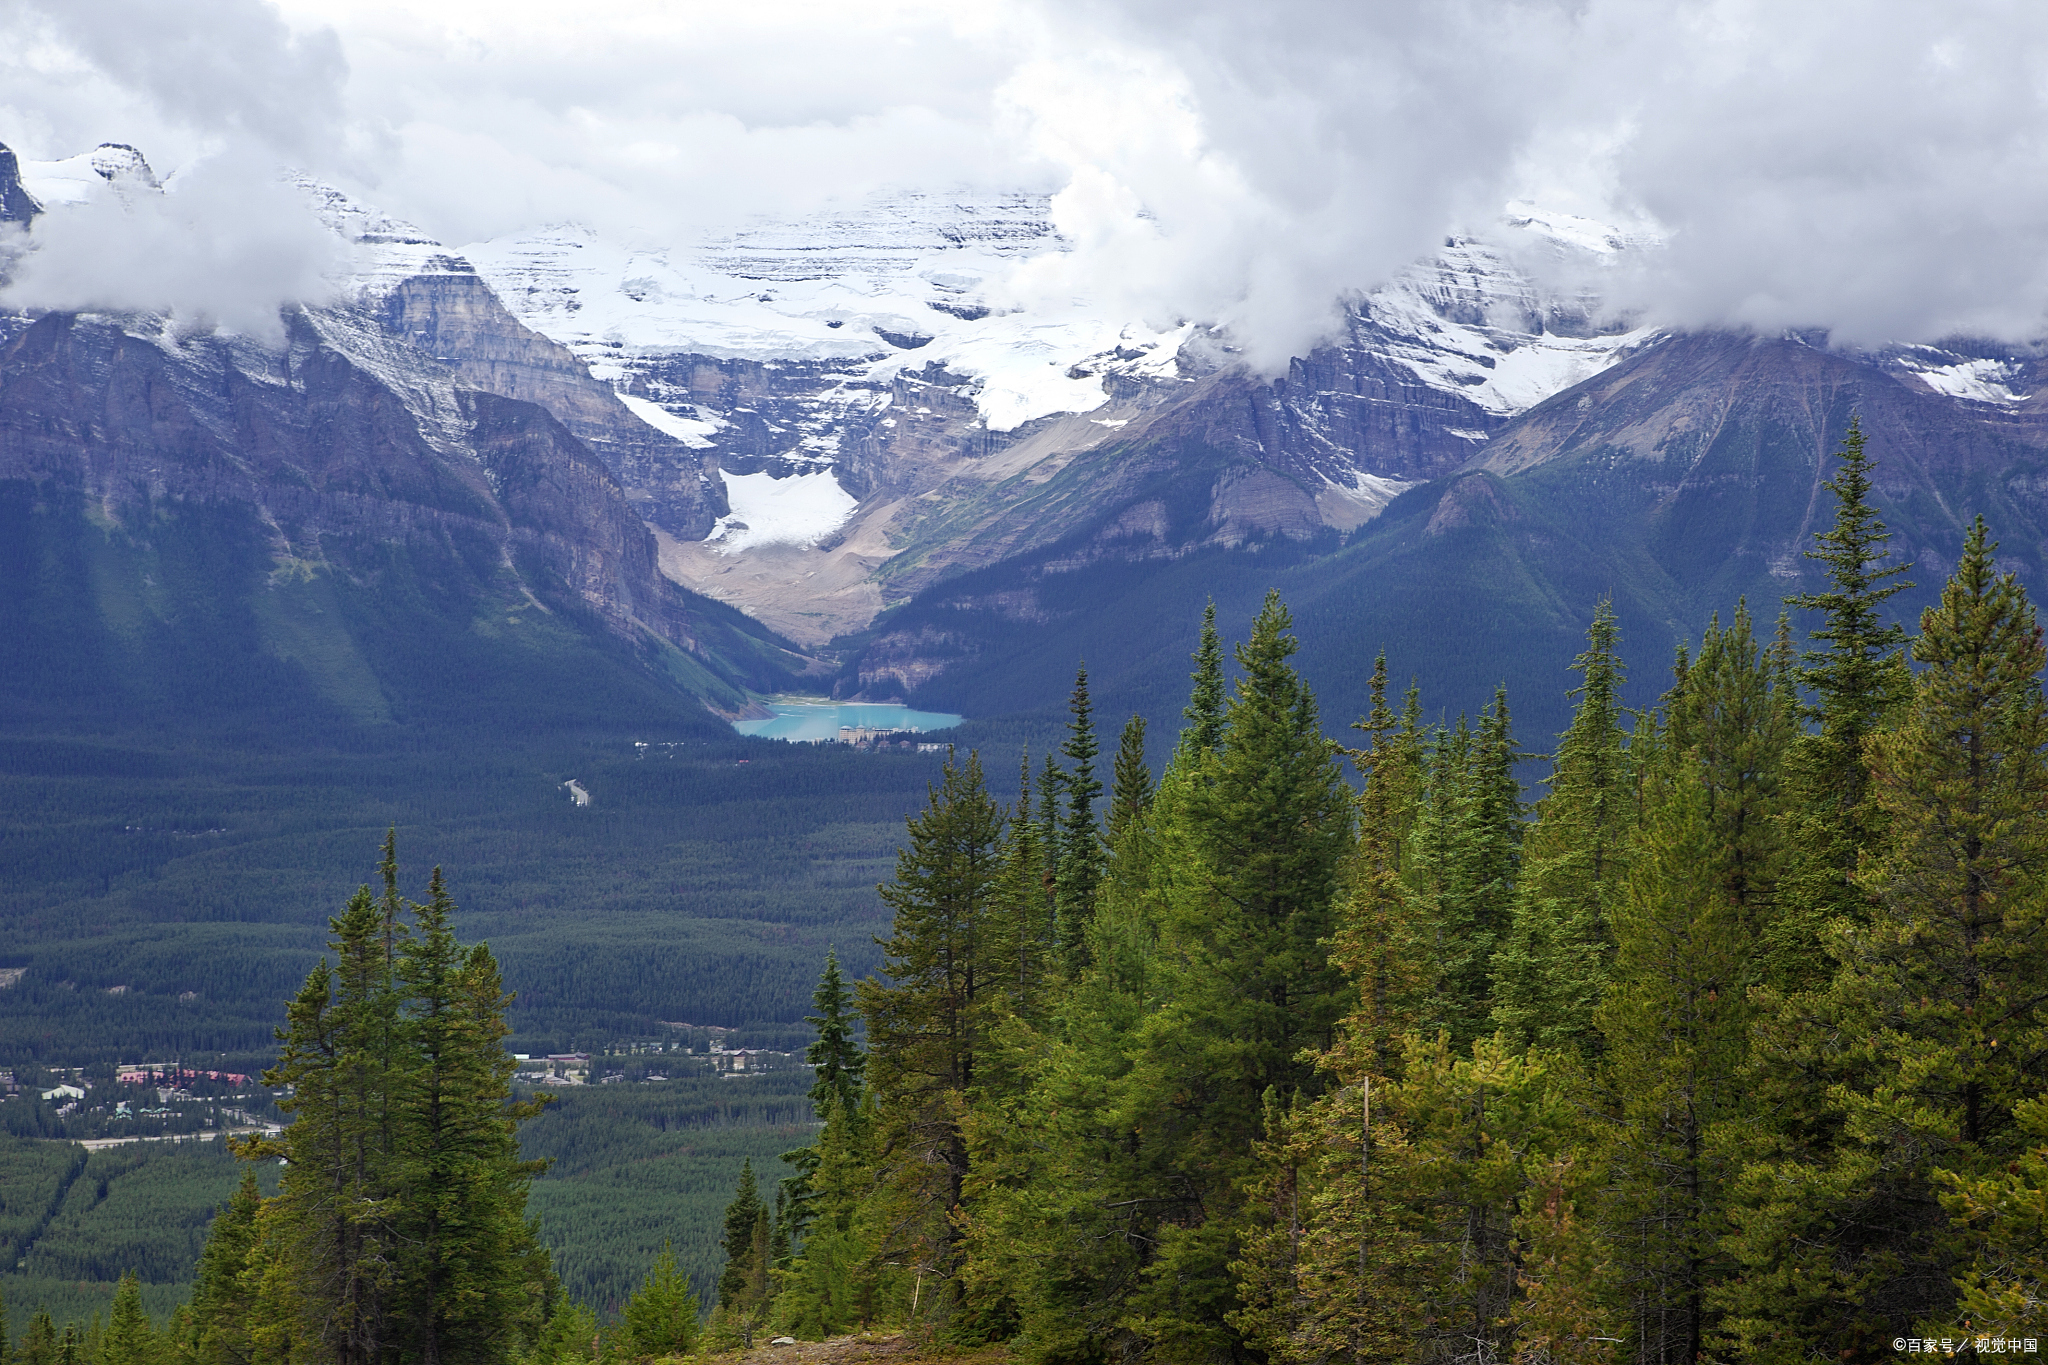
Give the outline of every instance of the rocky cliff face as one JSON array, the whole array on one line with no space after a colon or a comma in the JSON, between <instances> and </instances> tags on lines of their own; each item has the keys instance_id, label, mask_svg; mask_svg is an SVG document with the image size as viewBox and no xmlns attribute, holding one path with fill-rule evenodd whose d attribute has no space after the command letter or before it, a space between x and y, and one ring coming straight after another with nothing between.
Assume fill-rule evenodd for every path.
<instances>
[{"instance_id":1,"label":"rocky cliff face","mask_svg":"<svg viewBox=\"0 0 2048 1365\"><path fill-rule=\"evenodd\" d=\"M0 144L0 223L27 224L39 208L22 185L18 158L14 152L4 144Z\"/></svg>"},{"instance_id":2,"label":"rocky cliff face","mask_svg":"<svg viewBox=\"0 0 2048 1365\"><path fill-rule=\"evenodd\" d=\"M387 330L447 365L459 383L480 392L540 405L594 453L619 480L641 518L679 539L702 539L728 510L722 486L693 449L635 415L569 351L518 323L483 281L459 258L440 256L397 283L376 302L377 315Z\"/></svg>"},{"instance_id":3,"label":"rocky cliff face","mask_svg":"<svg viewBox=\"0 0 2048 1365\"><path fill-rule=\"evenodd\" d=\"M457 547L486 577L496 575L534 602L579 603L627 640L653 636L688 652L705 653L701 616L657 570L655 541L604 463L542 405L465 386L458 371L386 331L372 315L341 308L297 312L281 352L211 336L180 338L147 319L62 315L8 319L0 361L0 477L80 493L113 515L168 501L245 504L258 510L277 562L371 575L389 549L410 544Z\"/></svg>"}]
</instances>

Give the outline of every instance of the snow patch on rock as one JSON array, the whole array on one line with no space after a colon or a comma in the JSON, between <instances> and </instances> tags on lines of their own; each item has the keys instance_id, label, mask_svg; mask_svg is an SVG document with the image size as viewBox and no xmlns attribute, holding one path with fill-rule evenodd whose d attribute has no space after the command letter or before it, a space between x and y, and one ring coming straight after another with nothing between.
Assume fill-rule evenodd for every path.
<instances>
[{"instance_id":1,"label":"snow patch on rock","mask_svg":"<svg viewBox=\"0 0 2048 1365\"><path fill-rule=\"evenodd\" d=\"M768 545L815 546L843 526L857 508L857 501L840 486L834 473L829 468L777 478L768 473L723 475L731 513L717 522L706 543L723 555Z\"/></svg>"},{"instance_id":2,"label":"snow patch on rock","mask_svg":"<svg viewBox=\"0 0 2048 1365\"><path fill-rule=\"evenodd\" d=\"M630 394L618 393L620 401L644 421L658 430L674 437L693 449L709 449L713 443L707 438L725 424L721 421L699 417L684 417L653 401Z\"/></svg>"},{"instance_id":3,"label":"snow patch on rock","mask_svg":"<svg viewBox=\"0 0 2048 1365\"><path fill-rule=\"evenodd\" d=\"M2032 393L2017 391L2014 385L2022 376L2021 367L2005 360L1986 358L1965 358L1932 348L1919 347L1902 351L1898 358L1905 370L1938 393L1964 400L2008 406L2027 401Z\"/></svg>"}]
</instances>

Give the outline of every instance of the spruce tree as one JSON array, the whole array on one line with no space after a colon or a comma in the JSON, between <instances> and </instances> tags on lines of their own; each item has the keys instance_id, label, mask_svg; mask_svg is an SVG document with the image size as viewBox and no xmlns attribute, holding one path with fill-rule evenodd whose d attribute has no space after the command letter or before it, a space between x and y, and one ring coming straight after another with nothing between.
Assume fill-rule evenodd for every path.
<instances>
[{"instance_id":1,"label":"spruce tree","mask_svg":"<svg viewBox=\"0 0 2048 1365\"><path fill-rule=\"evenodd\" d=\"M834 949L829 949L826 964L812 1000L816 1014L806 1017L816 1032L815 1041L806 1048L806 1061L816 1070L809 1094L814 1113L822 1118L835 1111L847 1114L858 1113L866 1060L854 1036L854 995L844 982ZM781 1154L797 1173L779 1182L776 1227L793 1245L805 1236L815 1215L816 1175L820 1159L817 1142Z\"/></svg>"},{"instance_id":2,"label":"spruce tree","mask_svg":"<svg viewBox=\"0 0 2048 1365\"><path fill-rule=\"evenodd\" d=\"M1222 738L1224 722L1225 690L1222 647L1216 624L1215 606L1213 600L1205 606L1198 648L1193 657L1196 666L1190 700L1182 713L1189 724L1183 733L1182 743L1193 753L1207 753L1216 749Z\"/></svg>"},{"instance_id":3,"label":"spruce tree","mask_svg":"<svg viewBox=\"0 0 2048 1365\"><path fill-rule=\"evenodd\" d=\"M1078 970L1086 951L1086 926L1092 916L1102 869L1102 843L1093 805L1103 792L1094 768L1099 749L1094 730L1085 663L1078 668L1069 707L1071 719L1062 752L1069 764L1062 783L1067 804L1060 823L1057 881L1060 943L1070 973Z\"/></svg>"},{"instance_id":4,"label":"spruce tree","mask_svg":"<svg viewBox=\"0 0 2048 1365\"><path fill-rule=\"evenodd\" d=\"M46 1308L40 1307L32 1318L17 1356L17 1365L56 1365L59 1347L57 1331Z\"/></svg>"},{"instance_id":5,"label":"spruce tree","mask_svg":"<svg viewBox=\"0 0 2048 1365\"><path fill-rule=\"evenodd\" d=\"M749 1159L744 1162L738 1185L723 1215L721 1241L725 1263L718 1282L718 1306L723 1309L735 1310L741 1307L749 1277L754 1227L762 1208L756 1177Z\"/></svg>"},{"instance_id":6,"label":"spruce tree","mask_svg":"<svg viewBox=\"0 0 2048 1365\"><path fill-rule=\"evenodd\" d=\"M1626 854L1636 813L1619 697L1623 676L1613 604L1601 601L1588 632L1588 646L1572 666L1582 677L1572 722L1560 740L1546 794L1537 805L1536 821L1524 838L1513 925L1495 960L1492 1023L1515 1040L1590 1052L1599 1046L1592 1019L1605 985L1611 953L1610 915L1626 879Z\"/></svg>"},{"instance_id":7,"label":"spruce tree","mask_svg":"<svg viewBox=\"0 0 2048 1365\"><path fill-rule=\"evenodd\" d=\"M1385 1078L1395 1074L1403 1036L1432 1011L1441 950L1419 912L1420 902L1408 880L1412 841L1422 801L1426 771L1422 740L1410 721L1399 721L1388 706L1386 658L1379 654L1369 685L1369 714L1353 725L1369 735L1369 748L1351 753L1365 786L1359 800L1358 837L1351 891L1332 943L1332 958L1351 978L1357 990L1357 1010L1344 1022L1339 1042L1325 1061L1354 1083L1361 1077Z\"/></svg>"},{"instance_id":8,"label":"spruce tree","mask_svg":"<svg viewBox=\"0 0 2048 1365\"><path fill-rule=\"evenodd\" d=\"M1158 1211L1166 1216L1149 1293L1141 1299L1161 1348L1171 1354L1223 1348L1237 1336L1227 1320L1236 1307L1229 1269L1237 1240L1257 1216L1242 1200L1257 1167L1254 1148L1266 1135L1269 1102L1285 1106L1320 1089L1312 1053L1329 1047L1354 998L1344 975L1327 956L1353 833L1353 799L1337 768L1335 747L1322 736L1316 701L1289 661L1298 648L1285 605L1272 593L1236 654L1242 673L1226 712L1221 746L1187 796L1186 823L1195 893L1164 928L1188 966L1170 1005L1144 1020L1137 1070L1148 1090L1142 1120L1156 1170Z\"/></svg>"},{"instance_id":9,"label":"spruce tree","mask_svg":"<svg viewBox=\"0 0 2048 1365\"><path fill-rule=\"evenodd\" d=\"M1476 732L1461 717L1455 729L1440 738L1432 785L1427 795L1428 823L1425 832L1434 937L1438 946L1438 995L1433 1021L1450 1031L1453 1047L1461 1052L1489 1028L1493 958L1510 928L1518 883L1523 825L1519 786L1512 774L1516 753L1504 687L1483 714Z\"/></svg>"},{"instance_id":10,"label":"spruce tree","mask_svg":"<svg viewBox=\"0 0 2048 1365\"><path fill-rule=\"evenodd\" d=\"M322 960L288 1008L278 1064L265 1073L266 1085L293 1087L281 1106L295 1117L280 1138L240 1144L239 1155L288 1158L277 1197L258 1204L237 1307L252 1357L281 1358L297 1350L344 1365L369 1365L397 1353L435 1365L498 1365L528 1344L540 1326L539 1307L552 1288L552 1273L523 1210L533 1166L519 1160L513 1128L539 1107L509 1104L513 1060L503 1050L505 997L495 961L482 945L460 950L448 926L454 907L436 870L427 906L396 901L395 854L389 836L384 849L387 903L380 905L364 886L331 924L333 961ZM218 1228L223 1248L210 1258L222 1294L236 1257L233 1243L251 1237L247 1220L238 1214ZM393 902L418 917L417 935L398 922ZM195 1319L203 1347L209 1310L203 1294Z\"/></svg>"},{"instance_id":11,"label":"spruce tree","mask_svg":"<svg viewBox=\"0 0 2048 1365\"><path fill-rule=\"evenodd\" d=\"M1113 771L1111 809L1108 824L1108 838L1112 843L1129 824L1144 817L1152 799L1152 779L1145 758L1146 721L1142 715L1131 715L1122 729Z\"/></svg>"},{"instance_id":12,"label":"spruce tree","mask_svg":"<svg viewBox=\"0 0 2048 1365\"><path fill-rule=\"evenodd\" d=\"M191 1356L201 1365L252 1365L257 1357L251 1337L251 1324L256 1315L256 1292L260 1266L256 1259L259 1242L258 1216L262 1202L253 1170L245 1170L235 1192L210 1225L195 1279L189 1331Z\"/></svg>"},{"instance_id":13,"label":"spruce tree","mask_svg":"<svg viewBox=\"0 0 2048 1365\"><path fill-rule=\"evenodd\" d=\"M1651 814L1623 896L1612 909L1616 947L1608 993L1595 1016L1605 1043L1601 1076L1612 1121L1605 1219L1616 1265L1616 1291L1627 1305L1633 1359L1698 1361L1714 1328L1707 1297L1729 1272L1722 1249L1730 1162L1715 1140L1717 1127L1740 1119L1748 1008L1744 985L1753 938L1720 874L1724 860L1709 791L1694 750L1666 751L1654 776Z\"/></svg>"},{"instance_id":14,"label":"spruce tree","mask_svg":"<svg viewBox=\"0 0 2048 1365\"><path fill-rule=\"evenodd\" d=\"M1852 418L1839 455L1842 463L1834 478L1821 484L1837 498L1837 517L1829 530L1815 534L1820 547L1807 555L1823 564L1830 584L1824 592L1787 595L1788 605L1825 615L1811 637L1826 647L1805 652L1798 667L1798 680L1815 696L1808 717L1820 723L1823 757L1815 764L1812 796L1823 797L1845 815L1860 808L1868 774L1860 752L1864 739L1875 731L1886 707L1900 698L1905 679L1897 665L1906 634L1902 625L1884 620L1883 602L1914 585L1902 578L1906 565L1882 567L1890 534L1870 501L1873 468L1858 419Z\"/></svg>"},{"instance_id":15,"label":"spruce tree","mask_svg":"<svg viewBox=\"0 0 2048 1365\"><path fill-rule=\"evenodd\" d=\"M96 1365L156 1365L159 1351L159 1340L142 1306L138 1278L132 1270L122 1275L113 1298L106 1335L96 1354Z\"/></svg>"},{"instance_id":16,"label":"spruce tree","mask_svg":"<svg viewBox=\"0 0 2048 1365\"><path fill-rule=\"evenodd\" d=\"M812 999L816 1014L805 1017L816 1033L816 1040L806 1048L806 1061L816 1070L810 1097L814 1107L821 1114L833 1101L850 1111L857 1107L862 1090L866 1059L855 1038L854 996L844 981L834 950L829 947L825 967Z\"/></svg>"},{"instance_id":17,"label":"spruce tree","mask_svg":"<svg viewBox=\"0 0 2048 1365\"><path fill-rule=\"evenodd\" d=\"M993 1004L1003 998L986 961L990 923L1002 870L1003 812L986 791L978 755L970 753L964 762L949 761L923 812L907 821L908 844L899 851L895 881L879 889L893 913L891 936L883 942L889 985L866 979L855 988L870 1044L867 1079L879 1102L885 1130L874 1138L887 1169L879 1173L886 1200L902 1210L893 1250L939 1282L923 1286L943 1316L964 1301L956 1217L969 1171L969 1151L961 1122L979 1081Z\"/></svg>"},{"instance_id":18,"label":"spruce tree","mask_svg":"<svg viewBox=\"0 0 2048 1365\"><path fill-rule=\"evenodd\" d=\"M383 964L379 915L366 887L359 890L339 918L329 920L338 967L322 959L288 1009L278 1062L263 1075L266 1086L292 1089L279 1106L295 1118L276 1145L258 1144L257 1155L285 1155L289 1161L279 1192L280 1229L295 1276L307 1334L341 1365L369 1365L385 1348L393 1253L387 1212L393 1171L382 1137L385 1125L383 1088L391 1079L391 1056L381 1053L391 980Z\"/></svg>"},{"instance_id":19,"label":"spruce tree","mask_svg":"<svg viewBox=\"0 0 2048 1365\"><path fill-rule=\"evenodd\" d=\"M1246 1137L1259 1125L1260 1096L1269 1084L1289 1093L1311 1083L1312 1069L1297 1056L1303 1046L1328 1046L1350 999L1341 972L1328 962L1327 945L1353 831L1353 800L1338 771L1335 748L1322 736L1315 698L1288 662L1299 647L1291 632L1291 618L1277 594L1270 592L1247 641L1236 652L1243 675L1228 707L1223 743L1213 783L1195 794L1190 813L1211 897L1199 916L1184 927L1190 938L1215 954L1227 1015L1209 1026L1228 1030L1244 1053L1244 1110L1232 1117Z\"/></svg>"},{"instance_id":20,"label":"spruce tree","mask_svg":"<svg viewBox=\"0 0 2048 1365\"><path fill-rule=\"evenodd\" d=\"M1821 942L1827 922L1841 915L1859 913L1864 899L1851 884L1858 862L1875 837L1875 814L1867 800L1869 776L1865 744L1888 710L1903 700L1911 684L1903 657L1904 627L1886 619L1885 601L1914 585L1902 578L1906 565L1884 566L1889 533L1871 502L1873 465L1858 421L1852 418L1835 477L1821 485L1836 496L1836 518L1829 529L1815 534L1819 548L1807 553L1824 567L1828 585L1823 592L1788 595L1789 606L1823 614L1811 637L1825 647L1804 652L1793 671L1812 697L1804 716L1819 723L1819 732L1804 737L1792 756L1791 779L1798 795L1790 842L1798 857L1789 869L1786 901L1769 926L1766 975L1784 993L1819 987L1830 968Z\"/></svg>"},{"instance_id":21,"label":"spruce tree","mask_svg":"<svg viewBox=\"0 0 2048 1365\"><path fill-rule=\"evenodd\" d=\"M684 1356L695 1350L698 1338L698 1304L686 1277L677 1268L672 1250L665 1242L661 1255L623 1311L622 1323L630 1351L637 1357ZM584 1315L570 1313L571 1332L557 1334L565 1337L564 1346L572 1343L587 1323Z\"/></svg>"}]
</instances>

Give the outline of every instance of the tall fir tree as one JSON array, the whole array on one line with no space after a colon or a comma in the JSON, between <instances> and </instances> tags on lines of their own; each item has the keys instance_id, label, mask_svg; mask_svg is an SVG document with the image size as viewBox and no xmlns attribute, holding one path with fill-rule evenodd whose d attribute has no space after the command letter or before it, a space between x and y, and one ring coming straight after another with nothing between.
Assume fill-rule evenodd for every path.
<instances>
[{"instance_id":1,"label":"tall fir tree","mask_svg":"<svg viewBox=\"0 0 2048 1365\"><path fill-rule=\"evenodd\" d=\"M1152 778L1145 756L1146 721L1142 715L1131 715L1122 728L1114 764L1110 814L1107 829L1107 838L1112 844L1127 826L1144 817L1152 800Z\"/></svg>"},{"instance_id":2,"label":"tall fir tree","mask_svg":"<svg viewBox=\"0 0 2048 1365\"><path fill-rule=\"evenodd\" d=\"M1144 1127L1162 1219L1147 1291L1137 1299L1158 1348L1170 1355L1235 1348L1241 1333L1230 1321L1239 1306L1229 1267L1261 1214L1244 1200L1259 1163L1254 1149L1266 1138L1269 1105L1289 1106L1322 1086L1312 1054L1330 1046L1353 1001L1349 981L1327 956L1353 833L1353 800L1337 766L1338 749L1322 736L1315 698L1289 662L1299 646L1278 593L1269 593L1246 642L1235 651L1241 677L1225 713L1221 745L1186 798L1186 842L1195 861L1191 896L1172 912L1162 931L1187 966L1168 1004L1147 1018L1135 1043Z\"/></svg>"},{"instance_id":3,"label":"tall fir tree","mask_svg":"<svg viewBox=\"0 0 2048 1365\"><path fill-rule=\"evenodd\" d=\"M253 1170L245 1170L233 1196L217 1213L209 1229L196 1274L185 1351L198 1365L255 1365L258 1356L250 1330L258 1311L256 1301L261 1272L258 1217L262 1200Z\"/></svg>"},{"instance_id":4,"label":"tall fir tree","mask_svg":"<svg viewBox=\"0 0 2048 1365\"><path fill-rule=\"evenodd\" d=\"M1413 845L1426 774L1422 736L1416 731L1414 709L1398 719L1388 704L1386 658L1380 653L1369 683L1370 711L1353 726L1369 735L1369 747L1351 755L1365 785L1359 800L1358 833L1350 895L1332 942L1332 958L1354 981L1358 1002L1327 1062L1354 1084L1364 1077L1386 1078L1396 1074L1403 1036L1434 1014L1442 950L1420 912L1422 902L1409 881Z\"/></svg>"},{"instance_id":5,"label":"tall fir tree","mask_svg":"<svg viewBox=\"0 0 2048 1365\"><path fill-rule=\"evenodd\" d=\"M94 1365L157 1365L160 1351L159 1339L142 1305L139 1279L132 1270L120 1277L112 1303L106 1333L93 1357Z\"/></svg>"},{"instance_id":6,"label":"tall fir tree","mask_svg":"<svg viewBox=\"0 0 2048 1365\"><path fill-rule=\"evenodd\" d=\"M821 1113L834 1101L851 1112L858 1107L867 1060L855 1037L856 1023L853 994L844 981L834 949L828 948L826 963L813 997L813 1007L818 1013L805 1017L816 1033L815 1041L806 1048L805 1059L815 1070L810 1096L815 1109Z\"/></svg>"},{"instance_id":7,"label":"tall fir tree","mask_svg":"<svg viewBox=\"0 0 2048 1365\"><path fill-rule=\"evenodd\" d=\"M978 755L970 753L964 761L949 761L923 812L907 821L907 845L899 851L896 878L879 892L893 912L891 937L884 941L886 985L867 979L855 991L871 1043L866 1077L877 1098L883 1127L873 1140L886 1202L896 1208L894 1258L915 1267L920 1307L940 1319L963 1308L965 1297L957 1217L970 1168L963 1120L980 1076L994 1001L1002 999L986 958L989 924L1002 871L1003 812L986 790Z\"/></svg>"},{"instance_id":8,"label":"tall fir tree","mask_svg":"<svg viewBox=\"0 0 2048 1365\"><path fill-rule=\"evenodd\" d=\"M1223 671L1223 651L1216 623L1214 600L1205 607L1197 652L1192 656L1196 665L1191 696L1183 714L1188 723L1181 741L1194 753L1212 752L1218 747L1223 733L1226 692Z\"/></svg>"},{"instance_id":9,"label":"tall fir tree","mask_svg":"<svg viewBox=\"0 0 2048 1365\"><path fill-rule=\"evenodd\" d=\"M1876 836L1876 814L1867 800L1869 777L1866 742L1911 687L1903 651L1905 629L1887 618L1885 602L1914 585L1904 579L1905 565L1885 565L1890 534L1871 501L1874 468L1858 418L1852 419L1839 454L1840 468L1823 486L1836 498L1836 518L1807 556L1823 565L1828 585L1822 592L1788 595L1787 605L1822 615L1811 635L1824 646L1801 654L1794 673L1811 698L1805 717L1818 723L1818 732L1804 737L1792 756L1791 779L1798 793L1791 843L1799 856L1788 870L1788 896L1768 927L1767 974L1773 987L1789 992L1819 987L1830 970L1822 939L1827 923L1840 915L1860 913L1864 898L1851 883L1859 861Z\"/></svg>"},{"instance_id":10,"label":"tall fir tree","mask_svg":"<svg viewBox=\"0 0 2048 1365\"><path fill-rule=\"evenodd\" d=\"M1559 1049L1598 1050L1593 1015L1604 989L1612 951L1611 914L1626 882L1626 857L1637 812L1620 703L1623 669L1618 650L1619 630L1611 601L1601 601L1589 628L1587 648L1572 665L1583 677L1571 725L1560 739L1546 793L1523 843L1521 873L1512 926L1495 959L1492 1023L1513 1039Z\"/></svg>"},{"instance_id":11,"label":"tall fir tree","mask_svg":"<svg viewBox=\"0 0 2048 1365\"><path fill-rule=\"evenodd\" d=\"M265 1085L291 1090L280 1104L294 1119L277 1144L257 1144L254 1152L289 1159L278 1198L278 1227L303 1313L307 1343L340 1365L370 1365L386 1348L396 1248L390 1226L391 1152L382 1142L386 1127L384 1091L395 1080L396 1058L385 1051L396 988L384 959L380 916L366 886L357 892L340 917L329 920L336 963L320 962L288 1009L278 1063L264 1074Z\"/></svg>"},{"instance_id":12,"label":"tall fir tree","mask_svg":"<svg viewBox=\"0 0 2048 1365\"><path fill-rule=\"evenodd\" d=\"M1061 947L1070 973L1078 971L1086 955L1086 927L1093 914L1097 889L1102 875L1103 847L1094 804L1104 791L1094 767L1100 750L1093 724L1085 663L1078 667L1069 706L1069 733L1061 748L1068 764L1062 785L1066 804L1060 823L1058 841L1057 896Z\"/></svg>"},{"instance_id":13,"label":"tall fir tree","mask_svg":"<svg viewBox=\"0 0 2048 1365\"><path fill-rule=\"evenodd\" d=\"M1632 755L1645 812L1625 891L1614 912L1615 958L1607 994L1596 1015L1604 1045L1601 1072L1611 1178L1599 1212L1612 1246L1613 1295L1627 1309L1630 1352L1638 1360L1699 1361L1718 1331L1712 1299L1732 1267L1723 1251L1728 1190L1737 1157L1722 1135L1740 1118L1758 935L1772 912L1784 857L1785 763L1796 729L1796 698L1779 658L1759 646L1745 605L1739 604L1730 626L1710 621L1696 658L1681 650L1659 728L1639 726Z\"/></svg>"},{"instance_id":14,"label":"tall fir tree","mask_svg":"<svg viewBox=\"0 0 2048 1365\"><path fill-rule=\"evenodd\" d=\"M805 1061L815 1069L809 1096L815 1113L822 1118L836 1110L849 1116L858 1112L867 1060L855 1037L854 995L845 982L833 948L828 948L827 960L812 1000L816 1014L805 1017L817 1034L806 1050ZM817 1142L781 1154L796 1172L779 1183L777 1227L794 1243L803 1239L814 1216L819 1149Z\"/></svg>"}]
</instances>

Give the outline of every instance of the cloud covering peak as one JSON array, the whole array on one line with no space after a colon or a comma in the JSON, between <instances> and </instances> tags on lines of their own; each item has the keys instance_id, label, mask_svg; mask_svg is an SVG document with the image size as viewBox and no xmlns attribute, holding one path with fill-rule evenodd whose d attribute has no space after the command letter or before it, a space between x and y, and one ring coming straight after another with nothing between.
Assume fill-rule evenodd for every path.
<instances>
[{"instance_id":1,"label":"cloud covering peak","mask_svg":"<svg viewBox=\"0 0 2048 1365\"><path fill-rule=\"evenodd\" d=\"M1227 323L1255 362L1274 367L1329 328L1338 295L1379 285L1453 233L1492 233L1510 200L1617 224L1656 248L1616 253L1598 285L1617 307L1668 326L1825 327L1847 341L2040 335L2048 290L2048 10L1992 0L1925 6L1894 0L1445 0L1425 5L1377 0L1012 0L973 8L932 0L883 0L855 9L819 0L768 0L753 6L624 0L595 11L520 0L450 0L425 8L389 0L227 0L174 14L143 0L0 0L0 138L32 157L64 157L104 139L141 144L160 168L191 167L191 209L245 222L294 213L251 188L278 165L294 164L455 242L573 218L623 238L674 242L762 214L796 214L884 187L1043 189L1073 250L1026 264L1008 286L1018 302L1089 294L1158 324L1185 318ZM166 252L163 223L136 229L133 273L116 272L121 226L108 219L93 249L16 272L83 286L81 271L110 270L106 297L147 282L146 254ZM266 293L297 287L327 267L295 226L275 233ZM184 251L186 283L170 293L196 299L210 287L201 252Z\"/></svg>"}]
</instances>

